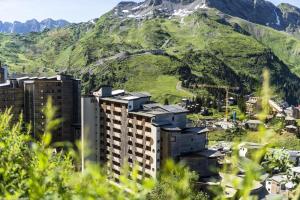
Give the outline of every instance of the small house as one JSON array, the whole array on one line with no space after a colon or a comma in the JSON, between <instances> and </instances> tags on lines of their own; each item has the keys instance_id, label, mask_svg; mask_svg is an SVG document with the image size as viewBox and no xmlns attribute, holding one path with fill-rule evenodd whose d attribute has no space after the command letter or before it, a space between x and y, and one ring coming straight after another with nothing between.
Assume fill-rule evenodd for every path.
<instances>
[{"instance_id":1,"label":"small house","mask_svg":"<svg viewBox=\"0 0 300 200\"><path fill-rule=\"evenodd\" d=\"M283 195L286 197L287 197L289 193L289 189L286 186L286 184L288 184L287 186L291 185L287 183L289 183L287 175L283 174L277 174L271 177L266 180L266 190L267 190L269 194L274 194L274 195L278 194Z\"/></svg>"},{"instance_id":2,"label":"small house","mask_svg":"<svg viewBox=\"0 0 300 200\"><path fill-rule=\"evenodd\" d=\"M300 166L296 167L294 167L290 169L292 177L296 178L296 176L299 180L300 178Z\"/></svg>"},{"instance_id":3,"label":"small house","mask_svg":"<svg viewBox=\"0 0 300 200\"><path fill-rule=\"evenodd\" d=\"M293 125L289 125L285 127L285 130L290 133L293 133L298 134L298 127L297 127Z\"/></svg>"},{"instance_id":4,"label":"small house","mask_svg":"<svg viewBox=\"0 0 300 200\"><path fill-rule=\"evenodd\" d=\"M300 166L300 151L288 151L289 155L289 157L291 161L294 165L295 166Z\"/></svg>"},{"instance_id":5,"label":"small house","mask_svg":"<svg viewBox=\"0 0 300 200\"><path fill-rule=\"evenodd\" d=\"M285 122L286 126L291 125L296 126L296 119L294 117L288 116L285 118Z\"/></svg>"},{"instance_id":6,"label":"small house","mask_svg":"<svg viewBox=\"0 0 300 200\"><path fill-rule=\"evenodd\" d=\"M257 131L259 127L259 126L263 124L261 121L257 120L249 120L245 123L245 127L250 130L255 131Z\"/></svg>"}]
</instances>

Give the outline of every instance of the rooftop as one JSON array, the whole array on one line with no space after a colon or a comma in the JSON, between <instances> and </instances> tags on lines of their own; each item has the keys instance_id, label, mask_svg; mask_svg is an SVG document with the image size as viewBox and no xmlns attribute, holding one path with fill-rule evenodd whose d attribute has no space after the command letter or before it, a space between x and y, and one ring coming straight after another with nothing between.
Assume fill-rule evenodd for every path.
<instances>
[{"instance_id":1,"label":"rooftop","mask_svg":"<svg viewBox=\"0 0 300 200\"><path fill-rule=\"evenodd\" d=\"M207 149L207 150L202 151L197 154L200 155L204 157L212 158L216 158L224 156L224 154L223 154L219 151L211 149Z\"/></svg>"},{"instance_id":2,"label":"rooftop","mask_svg":"<svg viewBox=\"0 0 300 200\"><path fill-rule=\"evenodd\" d=\"M250 124L262 124L262 122L258 120L249 120L245 123Z\"/></svg>"},{"instance_id":3,"label":"rooftop","mask_svg":"<svg viewBox=\"0 0 300 200\"><path fill-rule=\"evenodd\" d=\"M150 94L142 92L135 92L133 93L127 92L124 90L122 90L118 89L120 90L115 90L111 92L111 96L107 97L103 97L100 99L104 100L116 102L122 103L126 103L125 104L132 100L135 100L143 98L150 98L151 96Z\"/></svg>"},{"instance_id":4,"label":"rooftop","mask_svg":"<svg viewBox=\"0 0 300 200\"><path fill-rule=\"evenodd\" d=\"M5 83L0 83L0 87L3 87L10 86L10 81L6 81Z\"/></svg>"},{"instance_id":5,"label":"rooftop","mask_svg":"<svg viewBox=\"0 0 300 200\"><path fill-rule=\"evenodd\" d=\"M140 108L130 112L135 114L140 115L151 117L158 116L156 115L161 115L173 113L174 114L186 113L189 111L177 105L162 105L158 103L154 103L150 101L151 96L149 93L143 92L127 92L124 90L122 90L118 89L120 90L115 90L111 92L111 96L100 98L103 100L120 103L127 104L131 101L135 101L141 99L147 100L143 103L141 103L141 107ZM169 123L167 122L160 121L158 125L166 125Z\"/></svg>"},{"instance_id":6,"label":"rooftop","mask_svg":"<svg viewBox=\"0 0 300 200\"><path fill-rule=\"evenodd\" d=\"M300 151L295 151L291 150L287 152L289 153L289 155L293 157L300 157Z\"/></svg>"},{"instance_id":7,"label":"rooftop","mask_svg":"<svg viewBox=\"0 0 300 200\"><path fill-rule=\"evenodd\" d=\"M291 168L291 171L296 173L300 174L300 165L299 167L295 167Z\"/></svg>"},{"instance_id":8,"label":"rooftop","mask_svg":"<svg viewBox=\"0 0 300 200\"><path fill-rule=\"evenodd\" d=\"M294 121L296 119L290 116L288 116L284 119L287 121Z\"/></svg>"},{"instance_id":9,"label":"rooftop","mask_svg":"<svg viewBox=\"0 0 300 200\"><path fill-rule=\"evenodd\" d=\"M287 182L288 178L287 179L287 175L283 174L279 174L275 175L269 178L270 179L277 182L277 183L286 182Z\"/></svg>"}]
</instances>

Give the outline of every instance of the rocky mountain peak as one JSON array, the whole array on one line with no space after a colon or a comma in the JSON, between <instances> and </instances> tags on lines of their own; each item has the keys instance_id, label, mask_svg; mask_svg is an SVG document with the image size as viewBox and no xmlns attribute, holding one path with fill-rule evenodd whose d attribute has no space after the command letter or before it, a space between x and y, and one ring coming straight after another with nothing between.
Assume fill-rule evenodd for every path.
<instances>
[{"instance_id":1,"label":"rocky mountain peak","mask_svg":"<svg viewBox=\"0 0 300 200\"><path fill-rule=\"evenodd\" d=\"M290 32L299 32L300 28L300 9L294 6L287 4L281 4L277 7L271 2L264 0L146 0L140 3L132 2L122 2L114 9L116 16L123 18L131 18L142 19L160 16L167 17L184 17L193 13L199 10L216 9L225 14L244 19L248 21L270 27L278 30Z\"/></svg>"},{"instance_id":2,"label":"rocky mountain peak","mask_svg":"<svg viewBox=\"0 0 300 200\"><path fill-rule=\"evenodd\" d=\"M119 16L119 17L138 18L138 19L151 17L159 15L164 16L185 16L192 13L196 10L202 8L207 8L206 3L207 0L147 0L145 1L140 3L128 2L123 2L118 5L115 9L115 14Z\"/></svg>"},{"instance_id":3,"label":"rocky mountain peak","mask_svg":"<svg viewBox=\"0 0 300 200\"><path fill-rule=\"evenodd\" d=\"M194 2L195 1L197 0L147 0L146 3L147 4L151 6L157 6L170 3L177 4L186 5Z\"/></svg>"}]
</instances>

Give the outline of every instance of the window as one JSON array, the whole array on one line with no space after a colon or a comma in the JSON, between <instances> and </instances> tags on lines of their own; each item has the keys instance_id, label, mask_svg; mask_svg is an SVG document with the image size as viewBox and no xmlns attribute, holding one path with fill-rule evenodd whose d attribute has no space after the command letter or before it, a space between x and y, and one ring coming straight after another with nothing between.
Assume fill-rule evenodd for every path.
<instances>
[{"instance_id":1,"label":"window","mask_svg":"<svg viewBox=\"0 0 300 200\"><path fill-rule=\"evenodd\" d=\"M176 137L174 136L173 135L170 139L171 142L176 142Z\"/></svg>"}]
</instances>

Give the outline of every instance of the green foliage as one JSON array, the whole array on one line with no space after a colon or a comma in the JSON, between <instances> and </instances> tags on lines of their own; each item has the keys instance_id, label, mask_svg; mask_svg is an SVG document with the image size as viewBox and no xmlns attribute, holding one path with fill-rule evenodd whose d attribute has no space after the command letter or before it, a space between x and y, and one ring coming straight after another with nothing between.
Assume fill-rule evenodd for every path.
<instances>
[{"instance_id":1,"label":"green foliage","mask_svg":"<svg viewBox=\"0 0 300 200\"><path fill-rule=\"evenodd\" d=\"M164 100L164 105L169 105L169 102L167 98Z\"/></svg>"},{"instance_id":2,"label":"green foliage","mask_svg":"<svg viewBox=\"0 0 300 200\"><path fill-rule=\"evenodd\" d=\"M239 96L237 100L237 103L238 107L242 113L246 113L246 101L243 95L241 96Z\"/></svg>"},{"instance_id":3,"label":"green foliage","mask_svg":"<svg viewBox=\"0 0 300 200\"><path fill-rule=\"evenodd\" d=\"M225 131L221 130L217 131L209 132L208 136L208 140L211 141L229 141L227 142L236 141L241 141L243 137L246 133L246 131L242 129L238 128L234 128L236 129L228 130Z\"/></svg>"},{"instance_id":4,"label":"green foliage","mask_svg":"<svg viewBox=\"0 0 300 200\"><path fill-rule=\"evenodd\" d=\"M0 152L1 150L0 159L0 193L2 197L12 198L16 199L24 195L24 191L28 190L28 184L26 180L29 176L28 172L30 169L30 165L28 165L32 158L33 154L28 147L28 144L30 140L30 134L22 132L22 118L19 123L18 123L13 126L8 126L12 118L10 114L10 110L7 110L5 113L0 115Z\"/></svg>"},{"instance_id":5,"label":"green foliage","mask_svg":"<svg viewBox=\"0 0 300 200\"><path fill-rule=\"evenodd\" d=\"M299 63L300 61L299 57L300 47L300 43L299 39L294 37L290 34L275 30L271 28L255 24L236 18L232 18L231 21L238 24L246 31L259 41L268 47L271 48L274 53L282 60L289 65L292 71L299 75L300 71L300 67Z\"/></svg>"},{"instance_id":6,"label":"green foliage","mask_svg":"<svg viewBox=\"0 0 300 200\"><path fill-rule=\"evenodd\" d=\"M264 157L264 159L262 163L262 165L267 172L273 174L274 172L279 173L283 172L287 172L289 168L290 168L293 166L290 160L290 158L289 154L286 150L282 149L277 149L273 150L268 150Z\"/></svg>"},{"instance_id":7,"label":"green foliage","mask_svg":"<svg viewBox=\"0 0 300 200\"><path fill-rule=\"evenodd\" d=\"M168 160L165 164L165 166L160 175L158 180L159 184L157 184L153 191L147 196L147 199L152 200L167 200L172 199L181 200L207 200L208 196L202 192L195 192L197 191L194 185L198 178L196 174L191 172L182 164L177 165L172 161Z\"/></svg>"}]
</instances>

